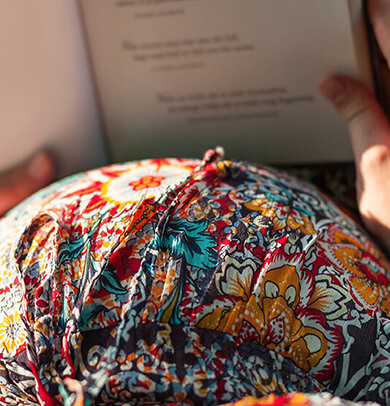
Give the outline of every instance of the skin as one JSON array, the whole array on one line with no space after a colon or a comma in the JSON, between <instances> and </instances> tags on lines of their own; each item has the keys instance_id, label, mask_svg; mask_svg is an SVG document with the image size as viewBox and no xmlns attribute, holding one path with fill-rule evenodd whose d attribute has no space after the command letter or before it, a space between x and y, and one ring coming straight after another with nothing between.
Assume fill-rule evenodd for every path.
<instances>
[{"instance_id":1,"label":"skin","mask_svg":"<svg viewBox=\"0 0 390 406\"><path fill-rule=\"evenodd\" d=\"M4 214L10 209L17 204L36 191L50 183L54 177L55 167L53 158L47 151L40 151L33 156L28 160L20 165L5 172L0 175L0 216Z\"/></svg>"},{"instance_id":2,"label":"skin","mask_svg":"<svg viewBox=\"0 0 390 406\"><path fill-rule=\"evenodd\" d=\"M369 231L383 246L390 254L390 125L382 109L372 93L357 81L344 75L332 74L325 78L319 85L320 89L324 95L333 105L345 121L348 127L356 163L357 193L358 206L362 220ZM388 65L390 64L390 0L369 0L369 7L370 17L377 39Z\"/></svg>"}]
</instances>

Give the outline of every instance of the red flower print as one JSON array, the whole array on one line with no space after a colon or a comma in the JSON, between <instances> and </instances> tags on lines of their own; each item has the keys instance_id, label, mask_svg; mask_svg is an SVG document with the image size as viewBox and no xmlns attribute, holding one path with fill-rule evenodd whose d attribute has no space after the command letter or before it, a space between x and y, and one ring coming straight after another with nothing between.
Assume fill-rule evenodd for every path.
<instances>
[{"instance_id":1,"label":"red flower print","mask_svg":"<svg viewBox=\"0 0 390 406\"><path fill-rule=\"evenodd\" d=\"M138 191L153 187L158 187L162 184L160 183L166 178L162 177L149 175L143 177L138 180L129 183L129 187L130 186L134 189L132 190Z\"/></svg>"}]
</instances>

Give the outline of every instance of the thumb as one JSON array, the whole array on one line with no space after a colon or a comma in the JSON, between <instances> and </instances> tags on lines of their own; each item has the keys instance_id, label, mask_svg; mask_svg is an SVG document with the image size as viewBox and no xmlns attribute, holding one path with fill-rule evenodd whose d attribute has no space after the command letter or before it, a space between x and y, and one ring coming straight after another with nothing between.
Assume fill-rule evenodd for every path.
<instances>
[{"instance_id":1,"label":"thumb","mask_svg":"<svg viewBox=\"0 0 390 406\"><path fill-rule=\"evenodd\" d=\"M371 91L363 85L355 80L343 75L332 75L323 79L319 86L320 90L323 94L333 105L343 118L348 127L356 163L360 163L361 159L365 158L364 155L375 149L376 157L379 148L390 151L390 127L384 112Z\"/></svg>"},{"instance_id":2,"label":"thumb","mask_svg":"<svg viewBox=\"0 0 390 406\"><path fill-rule=\"evenodd\" d=\"M36 154L26 162L4 173L0 174L0 215L3 215L7 211L24 199L39 189L45 186L53 179L54 173L54 162L52 157L47 151L41 151Z\"/></svg>"},{"instance_id":3,"label":"thumb","mask_svg":"<svg viewBox=\"0 0 390 406\"><path fill-rule=\"evenodd\" d=\"M344 119L348 126L355 158L357 195L358 205L361 217L366 226L390 253L390 212L387 205L390 200L390 128L386 116L372 93L357 81L341 75L333 75L326 78L320 83L319 88L325 96L334 106Z\"/></svg>"}]
</instances>

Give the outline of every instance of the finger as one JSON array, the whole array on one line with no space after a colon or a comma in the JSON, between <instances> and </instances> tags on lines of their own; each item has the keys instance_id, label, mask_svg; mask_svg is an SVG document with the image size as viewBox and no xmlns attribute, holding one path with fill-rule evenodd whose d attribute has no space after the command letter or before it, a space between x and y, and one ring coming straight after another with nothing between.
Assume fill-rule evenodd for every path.
<instances>
[{"instance_id":1,"label":"finger","mask_svg":"<svg viewBox=\"0 0 390 406\"><path fill-rule=\"evenodd\" d=\"M379 45L388 65L390 65L390 0L369 0L369 13L371 22Z\"/></svg>"},{"instance_id":2,"label":"finger","mask_svg":"<svg viewBox=\"0 0 390 406\"><path fill-rule=\"evenodd\" d=\"M53 159L49 153L45 151L41 151L26 162L15 168L7 172L0 175L0 215L3 215L7 211L27 197L36 191L45 186L53 179L55 168Z\"/></svg>"},{"instance_id":3,"label":"finger","mask_svg":"<svg viewBox=\"0 0 390 406\"><path fill-rule=\"evenodd\" d=\"M319 87L322 92L331 102L347 123L355 156L356 170L357 201L361 218L366 226L378 240L382 242L390 253L390 213L388 209L390 190L390 127L382 110L372 93L358 82L342 75L331 75L323 80Z\"/></svg>"},{"instance_id":4,"label":"finger","mask_svg":"<svg viewBox=\"0 0 390 406\"><path fill-rule=\"evenodd\" d=\"M350 78L343 75L332 75L327 77L320 83L319 88L324 95L333 105L343 118L348 126L355 157L357 163L361 158L363 153L374 147L387 149L390 154L390 128L386 117L382 109L372 93L360 83Z\"/></svg>"}]
</instances>

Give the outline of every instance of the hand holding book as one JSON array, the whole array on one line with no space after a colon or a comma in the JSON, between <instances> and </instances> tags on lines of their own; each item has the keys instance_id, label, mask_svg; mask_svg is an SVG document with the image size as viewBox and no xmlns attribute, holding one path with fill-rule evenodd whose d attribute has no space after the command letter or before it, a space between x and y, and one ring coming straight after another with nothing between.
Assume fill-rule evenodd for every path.
<instances>
[{"instance_id":1,"label":"hand holding book","mask_svg":"<svg viewBox=\"0 0 390 406\"><path fill-rule=\"evenodd\" d=\"M359 209L362 219L366 226L378 240L382 242L385 248L390 252L390 213L389 209L390 193L390 125L383 110L372 93L357 81L343 75L330 75L321 82L320 88L325 96L329 99L344 119L348 127L356 165L357 195ZM379 46L388 64L390 63L390 3L386 0L370 0L369 5L370 17Z\"/></svg>"}]
</instances>

